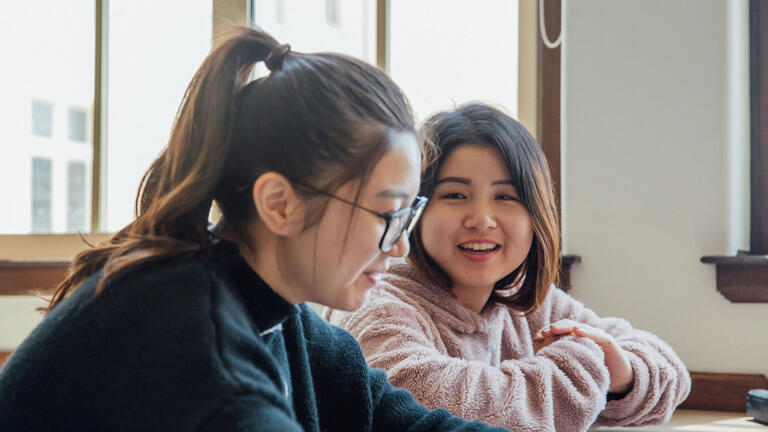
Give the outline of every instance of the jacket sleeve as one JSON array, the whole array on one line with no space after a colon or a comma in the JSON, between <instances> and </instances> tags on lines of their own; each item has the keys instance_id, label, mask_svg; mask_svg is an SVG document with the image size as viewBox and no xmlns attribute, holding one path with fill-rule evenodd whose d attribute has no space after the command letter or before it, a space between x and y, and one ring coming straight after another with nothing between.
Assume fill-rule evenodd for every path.
<instances>
[{"instance_id":1,"label":"jacket sleeve","mask_svg":"<svg viewBox=\"0 0 768 432\"><path fill-rule=\"evenodd\" d=\"M325 390L318 393L322 430L362 430L376 432L444 432L463 432L476 431L503 432L505 429L456 417L445 409L430 409L422 405L407 391L393 387L382 370L370 368L358 343L350 333L329 324L308 310L307 317L307 334L312 343L323 345L311 350L315 358L313 363L314 386ZM354 418L356 413L364 412L364 424L345 422L344 417ZM313 325L314 317L322 324Z\"/></svg>"},{"instance_id":2,"label":"jacket sleeve","mask_svg":"<svg viewBox=\"0 0 768 432\"><path fill-rule=\"evenodd\" d=\"M444 407L456 416L522 431L584 431L591 425L605 405L605 396L609 382L602 351L596 343L588 339L566 337L539 351L535 356L513 361L504 361L497 367L482 362L450 357L441 345L437 329L425 313L406 303L392 301L380 303L369 303L355 313L330 318L346 328L358 339L371 366L385 369L392 385L411 391L418 401L431 408Z\"/></svg>"},{"instance_id":3,"label":"jacket sleeve","mask_svg":"<svg viewBox=\"0 0 768 432\"><path fill-rule=\"evenodd\" d=\"M199 430L201 432L213 432L222 431L245 432L259 431L272 432L299 432L303 431L302 427L293 419L285 407L278 401L281 396L277 392L268 391L264 392L253 392L236 396L227 402L209 418Z\"/></svg>"},{"instance_id":4,"label":"jacket sleeve","mask_svg":"<svg viewBox=\"0 0 768 432\"><path fill-rule=\"evenodd\" d=\"M600 328L613 336L629 358L635 376L632 390L621 399L609 401L598 419L598 424L612 426L634 426L645 424L662 423L668 421L677 406L685 400L689 393L691 384L690 376L685 366L669 345L651 333L633 328L626 320L615 318L601 318L581 303L559 290L553 288L551 323L563 319L570 319Z\"/></svg>"},{"instance_id":5,"label":"jacket sleeve","mask_svg":"<svg viewBox=\"0 0 768 432\"><path fill-rule=\"evenodd\" d=\"M466 432L475 431L502 432L508 430L498 427L494 427L478 422L471 422L462 418L454 417L448 410L441 408L430 410L417 402L409 392L402 389L395 388L388 382L385 372L379 369L369 369L369 376L370 389L374 406L373 411L373 431L381 432L386 431L420 431L447 431Z\"/></svg>"}]
</instances>

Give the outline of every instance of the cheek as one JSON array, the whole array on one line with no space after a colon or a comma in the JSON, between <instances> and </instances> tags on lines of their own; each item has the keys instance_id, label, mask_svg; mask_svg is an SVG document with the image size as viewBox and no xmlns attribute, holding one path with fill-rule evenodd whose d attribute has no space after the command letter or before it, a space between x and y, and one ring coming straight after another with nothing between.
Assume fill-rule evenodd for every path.
<instances>
[{"instance_id":1,"label":"cheek","mask_svg":"<svg viewBox=\"0 0 768 432\"><path fill-rule=\"evenodd\" d=\"M345 269L345 271L355 273L363 270L368 263L377 257L379 252L379 245L384 229L384 225L378 222L378 218L362 214L359 214L348 223L344 225L339 236L339 260L339 269Z\"/></svg>"},{"instance_id":2,"label":"cheek","mask_svg":"<svg viewBox=\"0 0 768 432\"><path fill-rule=\"evenodd\" d=\"M519 211L507 218L508 224L507 231L512 234L516 243L520 244L522 246L530 246L533 238L533 228L530 216L527 210L521 209Z\"/></svg>"},{"instance_id":3,"label":"cheek","mask_svg":"<svg viewBox=\"0 0 768 432\"><path fill-rule=\"evenodd\" d=\"M453 221L448 212L437 209L425 213L422 217L421 226L421 240L428 254L433 257L437 257L442 254L446 253L445 249L451 245L453 239L452 232L458 227L457 222Z\"/></svg>"}]
</instances>

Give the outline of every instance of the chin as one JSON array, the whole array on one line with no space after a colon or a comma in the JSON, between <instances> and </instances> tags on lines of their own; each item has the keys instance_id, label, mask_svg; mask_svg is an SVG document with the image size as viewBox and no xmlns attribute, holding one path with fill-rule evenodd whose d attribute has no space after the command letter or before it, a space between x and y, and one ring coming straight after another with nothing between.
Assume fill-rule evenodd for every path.
<instances>
[{"instance_id":1,"label":"chin","mask_svg":"<svg viewBox=\"0 0 768 432\"><path fill-rule=\"evenodd\" d=\"M492 286L502 278L495 279L493 278L486 278L484 279L460 280L460 284L466 287L470 287L479 289L483 288L487 288L488 286Z\"/></svg>"},{"instance_id":2,"label":"chin","mask_svg":"<svg viewBox=\"0 0 768 432\"><path fill-rule=\"evenodd\" d=\"M359 309L362 305L366 301L368 289L362 290L358 287L353 285L350 289L347 296L343 302L343 306L339 306L339 309L350 312Z\"/></svg>"},{"instance_id":3,"label":"chin","mask_svg":"<svg viewBox=\"0 0 768 432\"><path fill-rule=\"evenodd\" d=\"M364 297L363 299L345 299L347 300L337 302L335 305L329 306L333 309L349 312L353 312L361 307L364 301Z\"/></svg>"}]
</instances>

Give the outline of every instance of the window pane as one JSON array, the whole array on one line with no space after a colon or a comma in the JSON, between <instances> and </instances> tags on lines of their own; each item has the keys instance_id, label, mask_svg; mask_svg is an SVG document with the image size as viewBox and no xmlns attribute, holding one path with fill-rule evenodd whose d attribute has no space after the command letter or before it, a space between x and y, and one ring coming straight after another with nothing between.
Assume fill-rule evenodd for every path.
<instances>
[{"instance_id":1,"label":"window pane","mask_svg":"<svg viewBox=\"0 0 768 432\"><path fill-rule=\"evenodd\" d=\"M53 109L52 104L38 101L32 101L32 133L37 136L48 137L52 137L53 119Z\"/></svg>"},{"instance_id":2,"label":"window pane","mask_svg":"<svg viewBox=\"0 0 768 432\"><path fill-rule=\"evenodd\" d=\"M79 162L69 162L68 167L68 191L67 198L68 202L67 207L67 230L71 232L86 232L86 197L87 193L86 174L86 164Z\"/></svg>"},{"instance_id":3,"label":"window pane","mask_svg":"<svg viewBox=\"0 0 768 432\"><path fill-rule=\"evenodd\" d=\"M481 0L470 2L462 0L424 0L416 1L392 0L390 8L389 68L391 77L401 86L411 102L418 119L423 121L429 114L472 100L483 100L502 107L510 115L517 117L518 65L518 0ZM425 25L425 19L429 19L429 25Z\"/></svg>"},{"instance_id":4,"label":"window pane","mask_svg":"<svg viewBox=\"0 0 768 432\"><path fill-rule=\"evenodd\" d=\"M0 74L0 155L0 201L7 204L0 207L0 234L49 233L67 232L67 164L71 161L85 164L85 182L90 184L90 169L92 150L89 134L85 137L88 142L73 142L68 135L68 107L81 107L88 120L93 103L94 71L94 1L53 2L42 0L0 1L0 50L2 54ZM90 209L90 196L86 193L84 208ZM90 222L90 212L86 212L86 227Z\"/></svg>"},{"instance_id":5,"label":"window pane","mask_svg":"<svg viewBox=\"0 0 768 432\"><path fill-rule=\"evenodd\" d=\"M33 233L43 233L50 232L51 228L51 162L49 159L37 158L32 158L32 218L31 223Z\"/></svg>"},{"instance_id":6,"label":"window pane","mask_svg":"<svg viewBox=\"0 0 768 432\"><path fill-rule=\"evenodd\" d=\"M68 138L73 141L80 142L86 142L87 132L87 114L85 109L69 108L68 113Z\"/></svg>"},{"instance_id":7,"label":"window pane","mask_svg":"<svg viewBox=\"0 0 768 432\"><path fill-rule=\"evenodd\" d=\"M187 85L210 49L212 29L212 1L191 2L182 0L136 0L109 3L109 32L108 136L106 146L106 185L102 185L102 195L106 203L106 220L103 227L108 231L117 231L133 219L133 204L142 174L167 143L175 115Z\"/></svg>"},{"instance_id":8,"label":"window pane","mask_svg":"<svg viewBox=\"0 0 768 432\"><path fill-rule=\"evenodd\" d=\"M253 0L254 20L257 25L271 34L281 43L289 43L294 50L303 52L330 51L345 53L364 60L372 64L376 63L376 31L375 22L376 2L372 0ZM264 68L260 64L256 74L263 74Z\"/></svg>"}]
</instances>

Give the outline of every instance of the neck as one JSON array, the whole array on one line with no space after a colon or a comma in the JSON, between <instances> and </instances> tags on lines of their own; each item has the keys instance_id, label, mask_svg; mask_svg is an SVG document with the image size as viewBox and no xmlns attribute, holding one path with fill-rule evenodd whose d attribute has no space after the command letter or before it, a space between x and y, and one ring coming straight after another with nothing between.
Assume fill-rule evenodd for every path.
<instances>
[{"instance_id":1,"label":"neck","mask_svg":"<svg viewBox=\"0 0 768 432\"><path fill-rule=\"evenodd\" d=\"M493 290L493 285L485 287L470 287L457 285L453 285L451 291L458 301L462 305L478 314L480 314L482 310L487 303Z\"/></svg>"},{"instance_id":2,"label":"neck","mask_svg":"<svg viewBox=\"0 0 768 432\"><path fill-rule=\"evenodd\" d=\"M256 226L244 228L221 227L217 226L214 232L219 237L237 244L240 254L246 262L267 284L271 289L286 301L294 305L306 301L299 289L295 288L283 275L280 269L276 253L258 253L258 251L278 251L278 237L267 230Z\"/></svg>"}]
</instances>

